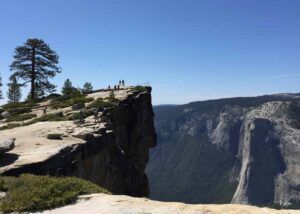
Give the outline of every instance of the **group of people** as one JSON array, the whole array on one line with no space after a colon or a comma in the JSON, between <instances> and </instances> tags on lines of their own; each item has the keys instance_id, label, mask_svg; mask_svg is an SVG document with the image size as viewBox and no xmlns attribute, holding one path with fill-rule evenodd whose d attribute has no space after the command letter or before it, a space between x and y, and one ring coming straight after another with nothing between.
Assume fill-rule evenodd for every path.
<instances>
[{"instance_id":1,"label":"group of people","mask_svg":"<svg viewBox=\"0 0 300 214\"><path fill-rule=\"evenodd\" d=\"M120 86L125 86L125 81L123 80L119 80L119 84L118 85L114 85L113 90L120 90ZM111 86L109 84L108 89L109 90L111 90Z\"/></svg>"}]
</instances>

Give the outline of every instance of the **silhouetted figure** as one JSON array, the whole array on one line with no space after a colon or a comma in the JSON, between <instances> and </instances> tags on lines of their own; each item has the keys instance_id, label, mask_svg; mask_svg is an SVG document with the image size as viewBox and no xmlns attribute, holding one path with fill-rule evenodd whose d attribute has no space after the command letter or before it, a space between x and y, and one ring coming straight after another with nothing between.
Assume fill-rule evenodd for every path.
<instances>
[{"instance_id":1,"label":"silhouetted figure","mask_svg":"<svg viewBox=\"0 0 300 214\"><path fill-rule=\"evenodd\" d=\"M118 89L117 88L115 84L114 86L114 90Z\"/></svg>"},{"instance_id":2,"label":"silhouetted figure","mask_svg":"<svg viewBox=\"0 0 300 214\"><path fill-rule=\"evenodd\" d=\"M126 81L122 80L122 85L125 86L125 82Z\"/></svg>"},{"instance_id":3,"label":"silhouetted figure","mask_svg":"<svg viewBox=\"0 0 300 214\"><path fill-rule=\"evenodd\" d=\"M47 114L47 107L46 105L43 111L43 116Z\"/></svg>"},{"instance_id":4,"label":"silhouetted figure","mask_svg":"<svg viewBox=\"0 0 300 214\"><path fill-rule=\"evenodd\" d=\"M119 85L121 85L121 80L119 80Z\"/></svg>"},{"instance_id":5,"label":"silhouetted figure","mask_svg":"<svg viewBox=\"0 0 300 214\"><path fill-rule=\"evenodd\" d=\"M98 122L99 114L98 110L96 108L94 111L94 118L96 124Z\"/></svg>"},{"instance_id":6,"label":"silhouetted figure","mask_svg":"<svg viewBox=\"0 0 300 214\"><path fill-rule=\"evenodd\" d=\"M98 122L102 122L102 115L99 116L99 113L101 113L105 110L104 109L103 107L98 107L98 108L94 110L94 115L95 123Z\"/></svg>"},{"instance_id":7,"label":"silhouetted figure","mask_svg":"<svg viewBox=\"0 0 300 214\"><path fill-rule=\"evenodd\" d=\"M120 90L120 85L118 85L117 88L117 90Z\"/></svg>"},{"instance_id":8,"label":"silhouetted figure","mask_svg":"<svg viewBox=\"0 0 300 214\"><path fill-rule=\"evenodd\" d=\"M84 123L85 122L84 119L84 113L82 108L79 113L79 121L80 123Z\"/></svg>"},{"instance_id":9,"label":"silhouetted figure","mask_svg":"<svg viewBox=\"0 0 300 214\"><path fill-rule=\"evenodd\" d=\"M108 89L110 92L110 86L109 84Z\"/></svg>"}]
</instances>

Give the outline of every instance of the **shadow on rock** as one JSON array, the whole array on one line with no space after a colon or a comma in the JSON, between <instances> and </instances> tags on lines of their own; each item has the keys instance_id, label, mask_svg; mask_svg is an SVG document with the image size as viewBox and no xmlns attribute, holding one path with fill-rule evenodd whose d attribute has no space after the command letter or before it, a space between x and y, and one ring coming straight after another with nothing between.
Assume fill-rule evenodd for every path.
<instances>
[{"instance_id":1,"label":"shadow on rock","mask_svg":"<svg viewBox=\"0 0 300 214\"><path fill-rule=\"evenodd\" d=\"M13 163L17 160L19 156L17 154L13 154L5 153L6 154L1 154L0 157L0 167L3 167L9 165Z\"/></svg>"}]
</instances>

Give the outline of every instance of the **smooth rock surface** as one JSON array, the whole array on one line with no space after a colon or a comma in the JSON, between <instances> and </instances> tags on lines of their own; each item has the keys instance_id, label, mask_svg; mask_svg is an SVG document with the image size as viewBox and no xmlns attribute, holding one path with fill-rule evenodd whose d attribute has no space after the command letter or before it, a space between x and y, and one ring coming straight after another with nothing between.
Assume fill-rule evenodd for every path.
<instances>
[{"instance_id":1,"label":"smooth rock surface","mask_svg":"<svg viewBox=\"0 0 300 214\"><path fill-rule=\"evenodd\" d=\"M41 213L48 214L70 214L68 213L77 214L105 214L103 213L112 214L296 214L300 213L300 211L292 210L277 210L266 208L261 208L253 206L228 204L224 205L192 205L180 203L164 202L155 201L144 198L135 198L127 196L118 195L94 194L93 195L81 196L79 201L75 204L47 211Z\"/></svg>"},{"instance_id":2,"label":"smooth rock surface","mask_svg":"<svg viewBox=\"0 0 300 214\"><path fill-rule=\"evenodd\" d=\"M5 111L1 113L1 117L6 119L10 117L11 114L7 111Z\"/></svg>"},{"instance_id":3,"label":"smooth rock surface","mask_svg":"<svg viewBox=\"0 0 300 214\"><path fill-rule=\"evenodd\" d=\"M5 153L13 149L14 149L15 145L15 138L9 138L11 139L1 140L0 141L0 154L3 153Z\"/></svg>"}]
</instances>

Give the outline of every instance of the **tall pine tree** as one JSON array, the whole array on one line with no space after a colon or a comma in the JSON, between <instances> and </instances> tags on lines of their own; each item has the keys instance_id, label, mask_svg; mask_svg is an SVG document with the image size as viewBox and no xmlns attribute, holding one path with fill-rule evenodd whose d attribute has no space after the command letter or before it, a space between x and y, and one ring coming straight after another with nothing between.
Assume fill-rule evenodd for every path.
<instances>
[{"instance_id":1,"label":"tall pine tree","mask_svg":"<svg viewBox=\"0 0 300 214\"><path fill-rule=\"evenodd\" d=\"M2 78L0 75L0 99L3 99L3 95L2 88L3 84L2 83Z\"/></svg>"},{"instance_id":2,"label":"tall pine tree","mask_svg":"<svg viewBox=\"0 0 300 214\"><path fill-rule=\"evenodd\" d=\"M59 57L43 40L39 39L28 39L24 45L16 48L14 54L14 60L10 66L11 70L14 72L11 76L11 78L15 77L23 80L24 82L20 85L25 86L29 83L31 84L30 97L31 100L37 98L37 94L42 94L49 93L55 91L56 86L50 83L49 79L53 78L56 74L61 72L61 70L58 66L59 61ZM39 92L37 93L37 89Z\"/></svg>"},{"instance_id":3,"label":"tall pine tree","mask_svg":"<svg viewBox=\"0 0 300 214\"><path fill-rule=\"evenodd\" d=\"M21 96L20 84L18 84L16 77L13 76L11 79L11 82L7 84L8 86L8 90L7 95L9 104L10 103L15 103L20 101L22 94Z\"/></svg>"}]
</instances>

